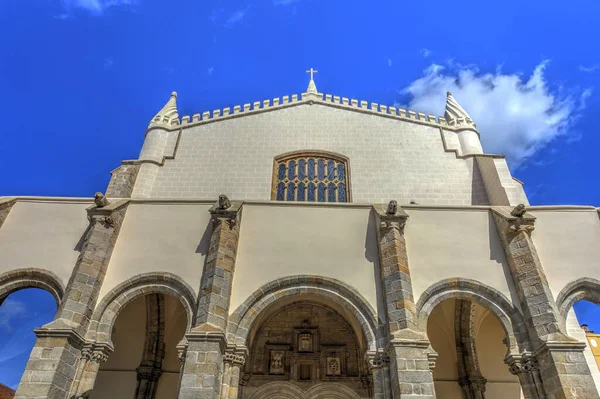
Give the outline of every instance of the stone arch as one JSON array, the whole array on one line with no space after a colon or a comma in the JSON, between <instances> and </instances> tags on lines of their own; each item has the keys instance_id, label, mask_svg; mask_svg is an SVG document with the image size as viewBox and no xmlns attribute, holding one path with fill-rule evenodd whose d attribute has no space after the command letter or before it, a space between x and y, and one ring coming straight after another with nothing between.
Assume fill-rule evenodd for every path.
<instances>
[{"instance_id":1,"label":"stone arch","mask_svg":"<svg viewBox=\"0 0 600 399\"><path fill-rule=\"evenodd\" d=\"M196 295L191 287L179 277L170 273L163 272L161 273L148 273L135 276L123 282L107 293L97 306L92 317L86 339L102 343L111 343L111 336L113 325L121 310L138 297L154 293L160 293L172 296L180 300L187 314L187 324L186 331L190 331L194 319Z\"/></svg>"},{"instance_id":2,"label":"stone arch","mask_svg":"<svg viewBox=\"0 0 600 399\"><path fill-rule=\"evenodd\" d=\"M563 327L565 327L567 315L570 310L575 303L580 300L587 300L596 304L600 305L600 280L594 279L595 278L583 277L568 284L562 289L557 297L556 302L559 312L562 317L562 321Z\"/></svg>"},{"instance_id":3,"label":"stone arch","mask_svg":"<svg viewBox=\"0 0 600 399\"><path fill-rule=\"evenodd\" d=\"M10 294L18 290L28 288L40 288L50 293L55 299L58 305L60 305L64 294L64 287L59 278L53 273L44 269L30 268L23 268L9 271L0 275L0 302Z\"/></svg>"},{"instance_id":4,"label":"stone arch","mask_svg":"<svg viewBox=\"0 0 600 399\"><path fill-rule=\"evenodd\" d=\"M300 388L288 382L272 382L264 385L252 394L249 399L261 399L265 398L274 399L311 399L315 398L332 399L360 399L356 393L344 385L336 383L320 384L315 385L305 392Z\"/></svg>"},{"instance_id":5,"label":"stone arch","mask_svg":"<svg viewBox=\"0 0 600 399\"><path fill-rule=\"evenodd\" d=\"M427 320L432 310L441 302L448 299L468 299L480 305L494 314L499 320L508 339L508 353L516 353L529 348L523 316L501 292L475 280L460 278L450 278L438 282L426 289L422 294L416 306L419 317L419 322L426 332Z\"/></svg>"},{"instance_id":6,"label":"stone arch","mask_svg":"<svg viewBox=\"0 0 600 399\"><path fill-rule=\"evenodd\" d=\"M238 345L246 345L252 326L259 315L277 301L285 298L290 299L301 296L325 300L327 304L335 306L350 313L360 326L366 350L375 350L382 345L383 335L373 308L357 290L338 280L331 278L309 275L297 275L278 279L266 284L253 293L245 302L241 304L229 318L227 329L227 342Z\"/></svg>"}]
</instances>

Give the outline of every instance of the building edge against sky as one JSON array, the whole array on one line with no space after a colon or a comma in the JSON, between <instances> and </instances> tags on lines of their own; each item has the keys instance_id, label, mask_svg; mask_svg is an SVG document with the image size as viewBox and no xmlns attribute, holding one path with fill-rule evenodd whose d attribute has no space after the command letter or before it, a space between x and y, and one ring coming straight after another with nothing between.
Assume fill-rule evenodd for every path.
<instances>
[{"instance_id":1,"label":"building edge against sky","mask_svg":"<svg viewBox=\"0 0 600 399\"><path fill-rule=\"evenodd\" d=\"M503 156L483 153L476 124L449 92L444 117L319 93L312 75L305 93L179 118L176 92L151 121L138 159L126 161L114 171L105 194L95 198L3 197L0 201L0 301L19 288L36 287L49 291L60 305L54 321L36 330L37 339L15 398L94 398L221 398L358 398L597 398L600 373L571 308L581 298L600 303L600 221L598 209L586 206L529 206L521 183L512 177Z\"/></svg>"}]
</instances>

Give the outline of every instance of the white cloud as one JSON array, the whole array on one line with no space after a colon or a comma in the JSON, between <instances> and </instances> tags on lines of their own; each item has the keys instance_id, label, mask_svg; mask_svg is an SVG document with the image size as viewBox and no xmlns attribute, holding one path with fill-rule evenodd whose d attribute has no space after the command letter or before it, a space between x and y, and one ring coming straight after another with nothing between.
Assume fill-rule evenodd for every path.
<instances>
[{"instance_id":1,"label":"white cloud","mask_svg":"<svg viewBox=\"0 0 600 399\"><path fill-rule=\"evenodd\" d=\"M432 51L426 48L422 48L420 51L420 53L422 56L422 57L426 58L432 54Z\"/></svg>"},{"instance_id":2,"label":"white cloud","mask_svg":"<svg viewBox=\"0 0 600 399\"><path fill-rule=\"evenodd\" d=\"M593 65L588 67L581 65L579 66L579 70L583 72L590 73L594 72L600 69L600 64L595 64Z\"/></svg>"},{"instance_id":3,"label":"white cloud","mask_svg":"<svg viewBox=\"0 0 600 399\"><path fill-rule=\"evenodd\" d=\"M276 5L288 5L302 0L273 0L273 4Z\"/></svg>"},{"instance_id":4,"label":"white cloud","mask_svg":"<svg viewBox=\"0 0 600 399\"><path fill-rule=\"evenodd\" d=\"M128 6L132 6L137 4L139 2L136 0L62 0L62 3L66 10L68 11L75 8L83 9L93 14L98 15L102 14L105 10L111 7ZM67 14L61 14L59 17L60 19L64 19L68 16L68 12Z\"/></svg>"},{"instance_id":5,"label":"white cloud","mask_svg":"<svg viewBox=\"0 0 600 399\"><path fill-rule=\"evenodd\" d=\"M392 65L392 61L393 60L389 59L387 61L389 67L393 66Z\"/></svg>"},{"instance_id":6,"label":"white cloud","mask_svg":"<svg viewBox=\"0 0 600 399\"><path fill-rule=\"evenodd\" d=\"M212 74L214 71L214 66L210 66L212 67L209 67L207 71L208 75L212 75Z\"/></svg>"},{"instance_id":7,"label":"white cloud","mask_svg":"<svg viewBox=\"0 0 600 399\"><path fill-rule=\"evenodd\" d=\"M241 24L250 7L246 7L245 9L241 9L234 12L228 19L225 24L226 27L231 28L237 24Z\"/></svg>"},{"instance_id":8,"label":"white cloud","mask_svg":"<svg viewBox=\"0 0 600 399\"><path fill-rule=\"evenodd\" d=\"M544 72L548 62L544 61L536 67L528 78L518 74L504 74L498 69L493 73L482 74L472 65L453 66L446 68L440 65L433 64L424 71L424 76L414 81L400 92L411 97L407 107L419 111L443 114L445 105L446 91L451 91L456 99L467 111L476 123L486 153L505 154L511 167L519 167L526 160L557 137L563 135L567 136L567 141L577 140L580 136L573 128L573 124L585 106L585 101L592 93L588 90L576 93L574 89L568 93L563 89L551 90L545 77Z\"/></svg>"},{"instance_id":9,"label":"white cloud","mask_svg":"<svg viewBox=\"0 0 600 399\"><path fill-rule=\"evenodd\" d=\"M26 307L24 303L13 299L9 297L2 304L0 308L0 328L5 329L11 331L13 327L12 323L13 319L22 315L26 314Z\"/></svg>"}]
</instances>

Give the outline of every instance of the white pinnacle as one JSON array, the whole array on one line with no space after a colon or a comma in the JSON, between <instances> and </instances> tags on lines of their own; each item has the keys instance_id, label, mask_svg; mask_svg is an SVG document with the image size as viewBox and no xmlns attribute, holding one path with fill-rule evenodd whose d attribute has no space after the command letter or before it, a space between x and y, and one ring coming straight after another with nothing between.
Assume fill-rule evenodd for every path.
<instances>
[{"instance_id":1,"label":"white pinnacle","mask_svg":"<svg viewBox=\"0 0 600 399\"><path fill-rule=\"evenodd\" d=\"M166 104L163 107L155 116L151 121L149 126L161 124L171 125L172 121L178 120L177 101L176 103L177 96L177 92L172 92L170 97Z\"/></svg>"},{"instance_id":2,"label":"white pinnacle","mask_svg":"<svg viewBox=\"0 0 600 399\"><path fill-rule=\"evenodd\" d=\"M466 124L475 127L475 124L472 119L469 115L464 109L454 98L448 90L447 95L447 99L444 117L450 125L455 125Z\"/></svg>"}]
</instances>

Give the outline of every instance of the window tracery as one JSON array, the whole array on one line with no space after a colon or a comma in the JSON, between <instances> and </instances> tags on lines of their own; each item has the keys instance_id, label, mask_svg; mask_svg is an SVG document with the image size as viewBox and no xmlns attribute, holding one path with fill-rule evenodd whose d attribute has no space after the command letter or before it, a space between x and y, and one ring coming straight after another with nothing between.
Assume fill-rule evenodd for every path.
<instances>
[{"instance_id":1,"label":"window tracery","mask_svg":"<svg viewBox=\"0 0 600 399\"><path fill-rule=\"evenodd\" d=\"M347 158L337 154L319 151L302 151L284 154L275 158L273 182L272 199L279 201L320 202L350 202L349 171Z\"/></svg>"}]
</instances>

